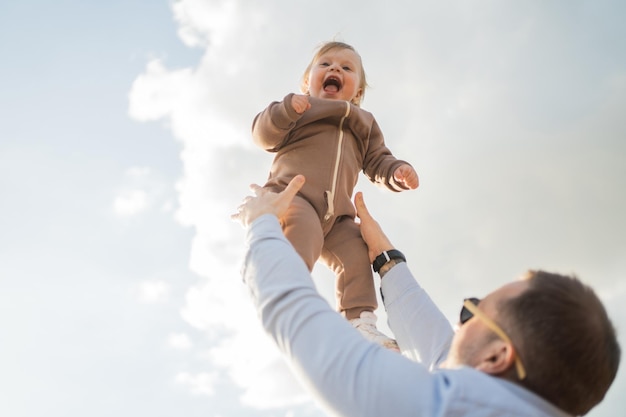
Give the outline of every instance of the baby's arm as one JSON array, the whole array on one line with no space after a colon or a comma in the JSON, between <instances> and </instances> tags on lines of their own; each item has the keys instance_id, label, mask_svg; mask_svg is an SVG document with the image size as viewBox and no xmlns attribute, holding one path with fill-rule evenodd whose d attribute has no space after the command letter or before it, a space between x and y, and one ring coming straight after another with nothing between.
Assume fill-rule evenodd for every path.
<instances>
[{"instance_id":1,"label":"baby's arm","mask_svg":"<svg viewBox=\"0 0 626 417\"><path fill-rule=\"evenodd\" d=\"M394 177L395 181L401 184L410 189L416 189L419 185L419 180L418 176L416 172L412 166L408 164L405 164L398 167L394 172Z\"/></svg>"},{"instance_id":2,"label":"baby's arm","mask_svg":"<svg viewBox=\"0 0 626 417\"><path fill-rule=\"evenodd\" d=\"M367 141L368 145L363 165L363 171L369 180L377 184L396 192L417 188L419 184L417 173L408 162L395 158L384 142L383 134L375 120L374 120L369 133L369 137Z\"/></svg>"},{"instance_id":3,"label":"baby's arm","mask_svg":"<svg viewBox=\"0 0 626 417\"><path fill-rule=\"evenodd\" d=\"M263 111L256 116L252 125L252 136L255 143L259 146L266 150L275 152L281 147L299 118L301 117L301 113L298 113L292 102L297 95L293 94L289 94L281 101L277 101L272 103ZM298 108L302 110L302 99L298 97Z\"/></svg>"}]
</instances>

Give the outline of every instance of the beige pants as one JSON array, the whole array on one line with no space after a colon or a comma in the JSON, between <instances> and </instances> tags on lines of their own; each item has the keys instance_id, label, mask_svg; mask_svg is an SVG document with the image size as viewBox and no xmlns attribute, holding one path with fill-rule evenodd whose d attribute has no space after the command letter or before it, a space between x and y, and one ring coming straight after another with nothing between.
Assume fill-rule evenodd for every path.
<instances>
[{"instance_id":1,"label":"beige pants","mask_svg":"<svg viewBox=\"0 0 626 417\"><path fill-rule=\"evenodd\" d=\"M282 221L283 230L285 235L305 262L311 271L318 258L336 274L336 295L337 309L348 319L359 318L361 311L373 311L378 307L367 247L361 236L359 227L351 217L342 216L328 223L333 226L329 230L324 231L316 210L304 199L297 195Z\"/></svg>"}]
</instances>

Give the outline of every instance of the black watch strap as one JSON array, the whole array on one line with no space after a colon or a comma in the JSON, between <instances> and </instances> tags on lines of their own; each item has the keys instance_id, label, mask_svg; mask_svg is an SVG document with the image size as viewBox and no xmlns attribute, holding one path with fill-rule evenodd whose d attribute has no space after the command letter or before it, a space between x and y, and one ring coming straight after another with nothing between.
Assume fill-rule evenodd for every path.
<instances>
[{"instance_id":1,"label":"black watch strap","mask_svg":"<svg viewBox=\"0 0 626 417\"><path fill-rule=\"evenodd\" d=\"M406 258L400 251L393 249L388 251L384 251L379 255L375 259L372 265L375 273L378 273L382 267L384 265L388 262L393 259L398 259L406 262Z\"/></svg>"}]
</instances>

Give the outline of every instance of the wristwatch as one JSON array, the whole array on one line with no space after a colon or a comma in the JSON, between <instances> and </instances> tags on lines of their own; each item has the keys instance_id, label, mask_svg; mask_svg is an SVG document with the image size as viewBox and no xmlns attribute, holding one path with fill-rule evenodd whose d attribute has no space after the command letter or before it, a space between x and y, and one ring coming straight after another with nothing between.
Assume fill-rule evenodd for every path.
<instances>
[{"instance_id":1,"label":"wristwatch","mask_svg":"<svg viewBox=\"0 0 626 417\"><path fill-rule=\"evenodd\" d=\"M388 251L384 251L379 255L375 259L372 265L374 272L378 273L383 266L388 262L392 260L400 260L406 263L406 257L398 250L393 249Z\"/></svg>"}]
</instances>

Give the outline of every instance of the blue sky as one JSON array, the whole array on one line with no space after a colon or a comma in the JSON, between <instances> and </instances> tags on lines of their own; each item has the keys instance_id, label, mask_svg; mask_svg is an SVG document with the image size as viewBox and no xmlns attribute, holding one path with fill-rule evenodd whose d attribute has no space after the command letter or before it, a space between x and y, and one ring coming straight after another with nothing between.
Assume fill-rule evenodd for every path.
<instances>
[{"instance_id":1,"label":"blue sky","mask_svg":"<svg viewBox=\"0 0 626 417\"><path fill-rule=\"evenodd\" d=\"M0 195L0 390L8 395L0 403L0 415L99 416L324 416L297 384L259 328L238 275L244 232L227 218L254 182L264 182L271 157L252 145L249 135L251 120L267 104L298 88L299 78L318 42L336 37L354 45L362 55L370 84L362 107L374 113L394 154L413 163L421 177L420 190L393 195L359 180L369 206L407 258L415 274L452 321L464 296L481 296L532 267L577 274L599 292L615 322L622 345L626 347L626 179L626 124L626 58L622 46L624 5L617 1L496 2L486 1L401 1L393 8L372 2L319 2L305 7L289 1L161 1L19 2L0 5ZM622 370L603 404L588 415L595 417L615 416L625 408L626 374ZM321 267L313 272L321 292L330 298L333 277Z\"/></svg>"}]
</instances>

